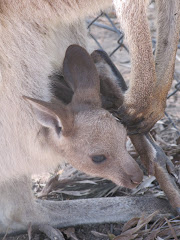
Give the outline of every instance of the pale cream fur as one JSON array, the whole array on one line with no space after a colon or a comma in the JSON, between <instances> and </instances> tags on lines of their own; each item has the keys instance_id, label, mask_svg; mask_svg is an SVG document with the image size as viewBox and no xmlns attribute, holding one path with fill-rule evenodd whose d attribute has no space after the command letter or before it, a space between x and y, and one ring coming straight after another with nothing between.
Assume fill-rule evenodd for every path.
<instances>
[{"instance_id":1,"label":"pale cream fur","mask_svg":"<svg viewBox=\"0 0 180 240\"><path fill-rule=\"evenodd\" d=\"M67 47L72 44L78 44L86 48L86 31L83 20L86 16L105 8L112 2L108 0L93 0L89 1L81 0L25 0L19 1L11 0L0 0L0 69L2 78L0 78L0 200L0 232L5 232L9 226L12 230L27 228L29 222L36 223L51 223L57 224L57 217L55 222L47 209L43 210L33 202L33 197L30 191L30 185L27 179L31 174L53 169L61 161L70 159L75 166L92 174L107 177L122 185L126 185L121 178L124 172L128 175L131 165L140 171L127 152L125 148L126 132L122 125L116 122L112 116L104 110L97 112L78 115L75 121L77 127L82 129L76 139L74 135L71 140L62 137L60 145L67 153L58 155L45 140L40 138L41 132L41 126L36 120L29 106L22 97L24 95L49 102L52 97L49 75L56 71L62 70L62 64ZM147 95L152 95L152 90L156 81L155 66L151 52L150 36L145 15L146 1L135 0L131 1L114 0L115 7L123 27L129 42L132 59L132 76L133 80L129 91L137 101L141 105L147 99ZM83 160L84 154L100 150L111 152L112 162L104 172L102 167L95 171L89 166L83 166ZM79 151L73 162L74 153L71 147L79 148L84 151ZM139 98L135 92L134 87L138 87ZM141 47L137 48L137 41L141 41ZM135 32L139 29L137 38ZM134 29L130 31L132 24ZM92 134L96 131L96 137Z\"/></svg>"}]
</instances>

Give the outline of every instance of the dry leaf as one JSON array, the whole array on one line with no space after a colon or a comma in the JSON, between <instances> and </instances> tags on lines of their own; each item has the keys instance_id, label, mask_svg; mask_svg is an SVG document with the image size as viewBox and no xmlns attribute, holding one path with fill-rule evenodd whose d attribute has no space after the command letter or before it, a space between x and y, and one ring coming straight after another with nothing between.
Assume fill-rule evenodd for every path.
<instances>
[{"instance_id":1,"label":"dry leaf","mask_svg":"<svg viewBox=\"0 0 180 240\"><path fill-rule=\"evenodd\" d=\"M121 234L121 235L116 237L116 238L113 239L115 240L130 240L137 239L135 238L139 235L137 234L126 234L125 233Z\"/></svg>"},{"instance_id":2,"label":"dry leaf","mask_svg":"<svg viewBox=\"0 0 180 240\"><path fill-rule=\"evenodd\" d=\"M91 231L92 235L94 235L96 237L103 237L104 239L104 237L108 239L108 235L106 234L100 233L96 231Z\"/></svg>"},{"instance_id":3,"label":"dry leaf","mask_svg":"<svg viewBox=\"0 0 180 240\"><path fill-rule=\"evenodd\" d=\"M177 238L177 236L174 229L171 224L167 218L165 218L166 222L167 222L173 236L175 240L179 240Z\"/></svg>"},{"instance_id":4,"label":"dry leaf","mask_svg":"<svg viewBox=\"0 0 180 240\"><path fill-rule=\"evenodd\" d=\"M123 229L122 227L122 232L124 232L131 228L132 227L136 225L137 225L137 224L139 220L139 218L132 218L131 220L124 224Z\"/></svg>"}]
</instances>

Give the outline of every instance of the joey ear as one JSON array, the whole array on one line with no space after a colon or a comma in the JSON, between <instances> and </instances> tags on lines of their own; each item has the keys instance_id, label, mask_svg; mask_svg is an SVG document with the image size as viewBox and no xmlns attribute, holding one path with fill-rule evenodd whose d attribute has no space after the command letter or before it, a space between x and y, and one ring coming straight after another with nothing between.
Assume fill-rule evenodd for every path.
<instances>
[{"instance_id":1,"label":"joey ear","mask_svg":"<svg viewBox=\"0 0 180 240\"><path fill-rule=\"evenodd\" d=\"M91 55L92 58L97 68L100 80L100 88L102 103L102 107L110 111L113 111L118 109L123 103L124 98L123 93L127 90L127 86L122 76L116 67L107 54L107 53L101 50L95 50Z\"/></svg>"},{"instance_id":2,"label":"joey ear","mask_svg":"<svg viewBox=\"0 0 180 240\"><path fill-rule=\"evenodd\" d=\"M96 68L94 63L91 57L85 49L77 45L73 45L69 46L66 52L64 61L63 66L63 71L65 80L67 81L74 92L74 95L72 101L73 101L78 104L84 103L88 104L99 105L101 104L100 97L100 82Z\"/></svg>"},{"instance_id":3,"label":"joey ear","mask_svg":"<svg viewBox=\"0 0 180 240\"><path fill-rule=\"evenodd\" d=\"M23 96L24 99L30 103L37 120L42 126L49 128L54 129L57 134L59 134L61 131L62 128L62 133L65 134L71 130L72 124L72 119L66 106L59 101L58 101L55 103L43 102L45 101L35 99L28 97Z\"/></svg>"}]
</instances>

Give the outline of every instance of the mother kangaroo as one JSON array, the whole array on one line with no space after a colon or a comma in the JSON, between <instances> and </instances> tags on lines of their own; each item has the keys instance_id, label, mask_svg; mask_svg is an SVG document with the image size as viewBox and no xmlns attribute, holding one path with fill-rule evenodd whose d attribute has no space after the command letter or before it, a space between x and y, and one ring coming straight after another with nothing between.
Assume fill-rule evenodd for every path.
<instances>
[{"instance_id":1,"label":"mother kangaroo","mask_svg":"<svg viewBox=\"0 0 180 240\"><path fill-rule=\"evenodd\" d=\"M78 44L88 50L85 17L104 9L113 3L109 0L23 0L19 1L11 0L0 0L0 154L0 233L5 232L8 227L11 231L28 228L28 224L50 223L55 226L59 220L57 210L34 201L31 190L30 178L31 174L49 170L55 167L62 161L67 161L77 168L90 174L108 178L120 185L131 188L136 186L142 181L142 173L137 164L130 156L125 148L126 130L110 113L102 108L99 77L91 58L85 50L69 46L73 44ZM124 97L124 102L119 111L130 132L138 129L138 132L146 132L163 116L166 96L173 78L174 65L180 26L180 0L156 0L158 31L155 61L152 54L151 38L146 15L147 0L113 0L114 6L122 28L126 35L131 55L132 65L130 86ZM71 87L73 94L71 101L67 104L55 99L53 89L53 78L55 74L63 75L67 83Z\"/></svg>"}]
</instances>

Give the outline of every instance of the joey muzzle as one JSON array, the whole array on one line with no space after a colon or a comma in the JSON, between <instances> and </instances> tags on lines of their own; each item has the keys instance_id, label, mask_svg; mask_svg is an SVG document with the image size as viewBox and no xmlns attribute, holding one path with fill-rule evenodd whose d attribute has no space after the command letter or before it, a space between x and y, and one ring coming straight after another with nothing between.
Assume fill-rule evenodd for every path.
<instances>
[{"instance_id":1,"label":"joey muzzle","mask_svg":"<svg viewBox=\"0 0 180 240\"><path fill-rule=\"evenodd\" d=\"M129 164L125 167L125 172L126 178L129 183L129 188L133 188L140 184L142 182L143 178L143 173L141 169L140 169L138 164L137 164L133 158L131 160L132 162L130 166L128 166Z\"/></svg>"},{"instance_id":2,"label":"joey muzzle","mask_svg":"<svg viewBox=\"0 0 180 240\"><path fill-rule=\"evenodd\" d=\"M143 174L141 170L140 171L140 168L138 172L135 172L131 175L127 175L129 174L125 173L124 176L122 183L123 186L131 189L136 187L142 182L143 178Z\"/></svg>"},{"instance_id":3,"label":"joey muzzle","mask_svg":"<svg viewBox=\"0 0 180 240\"><path fill-rule=\"evenodd\" d=\"M134 188L142 182L143 178L143 173L141 169L140 169L138 164L136 163L134 159L130 157L130 161L126 162L125 166L123 166L123 172L122 185L125 187L130 188Z\"/></svg>"}]
</instances>

